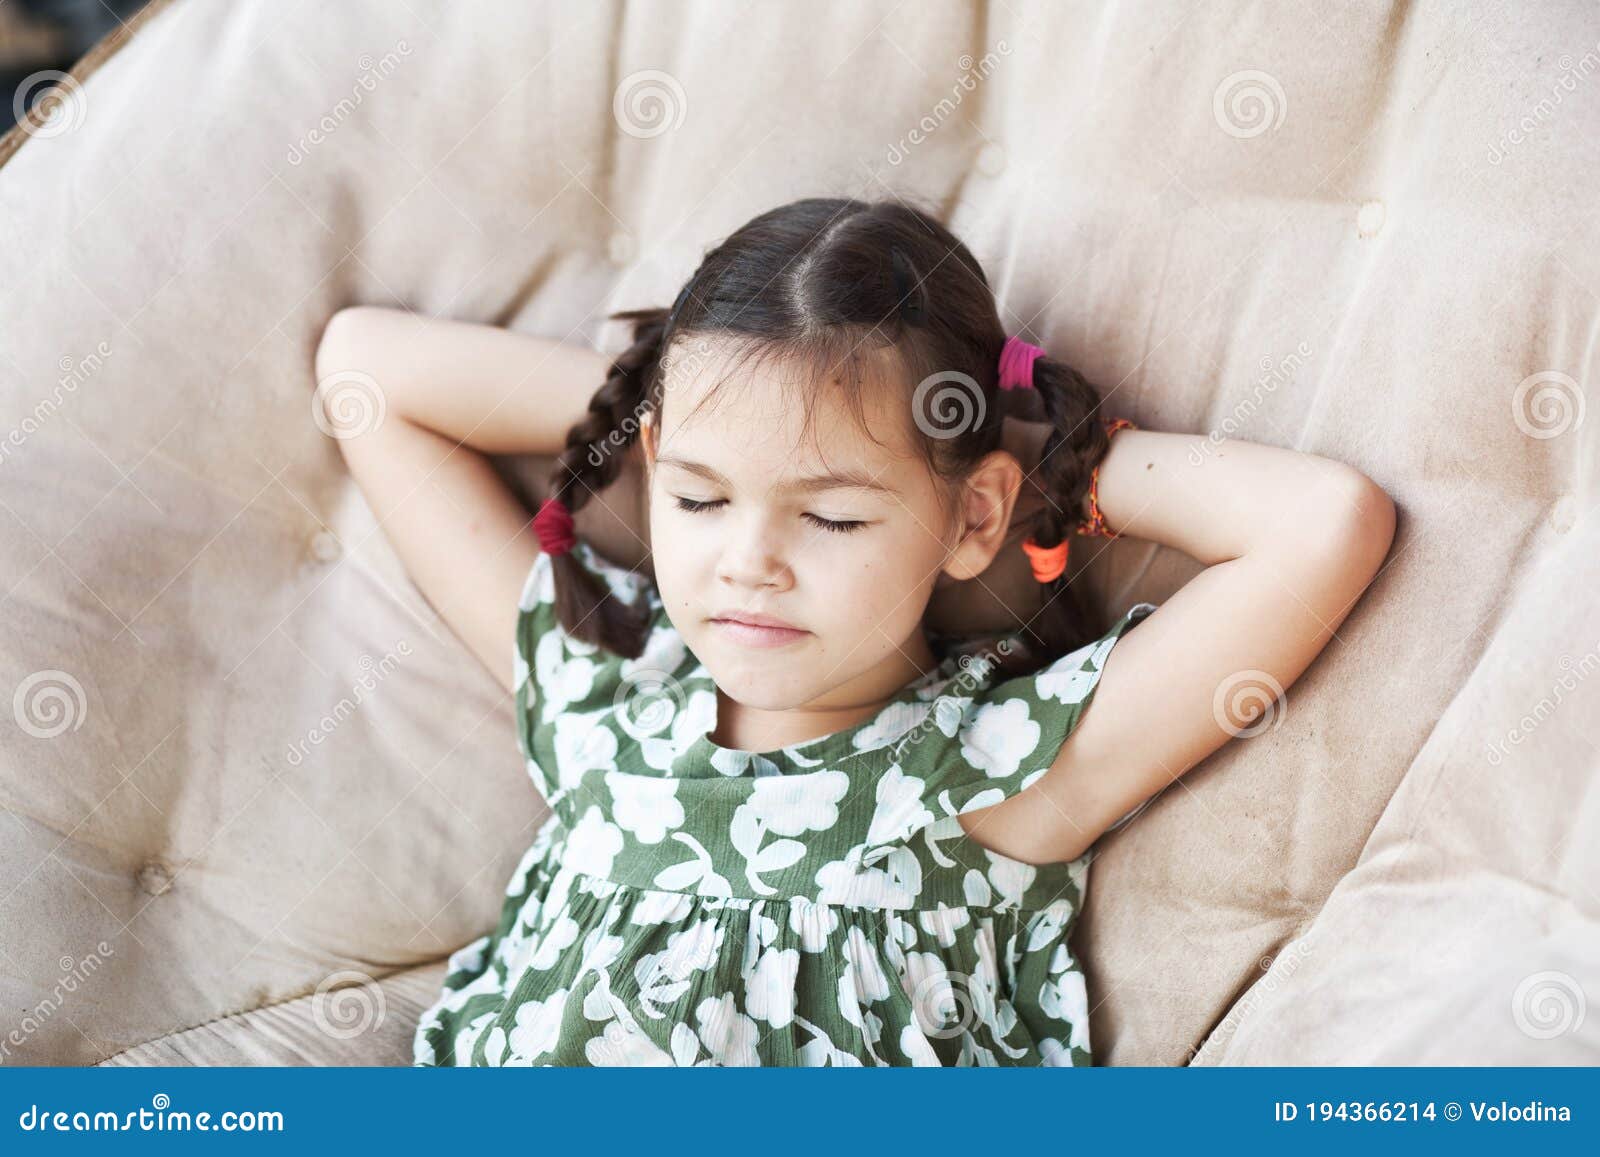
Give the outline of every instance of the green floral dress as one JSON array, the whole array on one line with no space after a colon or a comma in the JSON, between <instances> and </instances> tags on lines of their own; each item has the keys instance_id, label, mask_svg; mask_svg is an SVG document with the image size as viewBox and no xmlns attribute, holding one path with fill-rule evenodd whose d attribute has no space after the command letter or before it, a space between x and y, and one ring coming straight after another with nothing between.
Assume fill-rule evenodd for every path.
<instances>
[{"instance_id":1,"label":"green floral dress","mask_svg":"<svg viewBox=\"0 0 1600 1157\"><path fill-rule=\"evenodd\" d=\"M414 1031L415 1065L835 1065L1028 1066L1090 1063L1085 977L1067 942L1082 904L1089 858L1035 867L987 850L965 835L956 816L1013 797L1044 773L1089 703L1111 646L1156 607L1137 603L1102 637L1032 675L991 683L988 659L947 657L863 725L781 749L753 754L713 744L717 703L713 680L670 623L649 577L617 568L581 542L576 555L628 602L644 591L657 615L645 652L631 661L571 637L556 623L549 556L539 556L522 591L516 641L516 729L528 772L552 810L509 881L497 928L450 955L443 991Z\"/></svg>"}]
</instances>

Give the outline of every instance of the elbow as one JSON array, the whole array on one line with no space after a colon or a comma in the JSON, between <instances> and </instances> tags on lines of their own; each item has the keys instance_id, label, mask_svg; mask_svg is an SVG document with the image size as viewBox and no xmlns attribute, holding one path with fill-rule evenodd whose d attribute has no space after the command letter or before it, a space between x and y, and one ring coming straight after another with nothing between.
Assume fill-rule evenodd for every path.
<instances>
[{"instance_id":1,"label":"elbow","mask_svg":"<svg viewBox=\"0 0 1600 1157\"><path fill-rule=\"evenodd\" d=\"M1320 546L1325 550L1331 549L1352 569L1368 580L1379 571L1390 551L1396 533L1397 511L1393 499L1374 481L1353 468L1341 467L1327 502L1327 512L1317 521L1324 529Z\"/></svg>"},{"instance_id":2,"label":"elbow","mask_svg":"<svg viewBox=\"0 0 1600 1157\"><path fill-rule=\"evenodd\" d=\"M362 328L363 307L346 307L335 312L324 326L314 353L314 371L318 382L341 369L350 368L351 352L355 346Z\"/></svg>"}]
</instances>

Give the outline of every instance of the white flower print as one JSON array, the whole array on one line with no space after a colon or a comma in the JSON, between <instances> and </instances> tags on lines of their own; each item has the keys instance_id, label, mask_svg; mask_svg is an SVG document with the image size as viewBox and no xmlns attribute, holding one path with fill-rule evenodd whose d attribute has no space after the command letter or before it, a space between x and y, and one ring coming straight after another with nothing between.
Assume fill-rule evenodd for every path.
<instances>
[{"instance_id":1,"label":"white flower print","mask_svg":"<svg viewBox=\"0 0 1600 1157\"><path fill-rule=\"evenodd\" d=\"M900 1036L901 1051L910 1059L912 1065L916 1067L939 1067L941 1063L929 1040L916 1023L912 1022L903 1026Z\"/></svg>"},{"instance_id":2,"label":"white flower print","mask_svg":"<svg viewBox=\"0 0 1600 1157\"><path fill-rule=\"evenodd\" d=\"M726 1066L757 1066L761 1063L756 1047L759 1036L758 1027L750 1017L738 1012L734 996L730 991L717 998L707 997L696 1007L695 1014L700 1038L716 1063Z\"/></svg>"},{"instance_id":3,"label":"white flower print","mask_svg":"<svg viewBox=\"0 0 1600 1157\"><path fill-rule=\"evenodd\" d=\"M772 948L762 953L751 973L747 974L746 1009L752 1017L765 1021L775 1028L781 1028L792 1022L796 999L795 984L799 962L799 952L795 949L780 949Z\"/></svg>"},{"instance_id":4,"label":"white flower print","mask_svg":"<svg viewBox=\"0 0 1600 1157\"><path fill-rule=\"evenodd\" d=\"M1046 1037L1037 1042L1041 1058L1041 1067L1070 1067L1074 1063L1069 1049L1056 1037Z\"/></svg>"},{"instance_id":5,"label":"white flower print","mask_svg":"<svg viewBox=\"0 0 1600 1157\"><path fill-rule=\"evenodd\" d=\"M548 724L561 716L572 703L583 701L591 694L599 665L587 657L569 654L569 642L576 642L559 629L553 629L539 638L534 651L533 668L537 686L541 722Z\"/></svg>"},{"instance_id":6,"label":"white flower print","mask_svg":"<svg viewBox=\"0 0 1600 1157\"><path fill-rule=\"evenodd\" d=\"M594 1067L673 1067L675 1063L673 1056L661 1048L637 1025L612 1019L598 1035L585 1042L585 1059Z\"/></svg>"},{"instance_id":7,"label":"white flower print","mask_svg":"<svg viewBox=\"0 0 1600 1157\"><path fill-rule=\"evenodd\" d=\"M650 632L644 649L638 657L622 660L619 671L623 681L630 681L643 674L658 679L661 673L674 674L684 663L688 654L686 645L680 634L669 628L657 626Z\"/></svg>"},{"instance_id":8,"label":"white flower print","mask_svg":"<svg viewBox=\"0 0 1600 1157\"><path fill-rule=\"evenodd\" d=\"M1082 972L1068 971L1041 985L1039 998L1041 1010L1049 1017L1069 1023L1071 1027L1069 1047L1087 1049L1089 1024L1085 978Z\"/></svg>"},{"instance_id":9,"label":"white flower print","mask_svg":"<svg viewBox=\"0 0 1600 1157\"><path fill-rule=\"evenodd\" d=\"M1038 745L1041 733L1040 725L1032 719L1027 702L1019 697L1000 703L984 704L975 711L970 722L961 735L961 755L970 764L991 778L1008 778L1016 775L1022 760L1030 755Z\"/></svg>"},{"instance_id":10,"label":"white flower print","mask_svg":"<svg viewBox=\"0 0 1600 1157\"><path fill-rule=\"evenodd\" d=\"M803 1067L863 1067L860 1059L834 1046L833 1042L823 1028L796 1014L795 1023L812 1035L812 1039L797 1050L798 1064Z\"/></svg>"},{"instance_id":11,"label":"white flower print","mask_svg":"<svg viewBox=\"0 0 1600 1157\"><path fill-rule=\"evenodd\" d=\"M916 727L927 717L930 709L926 703L912 702L899 702L886 705L870 723L857 733L851 743L859 750L872 750L896 741Z\"/></svg>"},{"instance_id":12,"label":"white flower print","mask_svg":"<svg viewBox=\"0 0 1600 1157\"><path fill-rule=\"evenodd\" d=\"M693 902L687 894L662 891L646 891L641 894L630 916L630 923L645 926L681 921L693 909Z\"/></svg>"},{"instance_id":13,"label":"white flower print","mask_svg":"<svg viewBox=\"0 0 1600 1157\"><path fill-rule=\"evenodd\" d=\"M754 947L762 951L773 945L777 938L779 930L777 923L774 919L763 914L754 914L751 919L751 941Z\"/></svg>"},{"instance_id":14,"label":"white flower print","mask_svg":"<svg viewBox=\"0 0 1600 1157\"><path fill-rule=\"evenodd\" d=\"M569 871L605 876L609 873L614 859L623 848L623 836L618 828L605 820L603 811L597 806L590 806L584 812L579 822L570 833L566 845L564 865Z\"/></svg>"},{"instance_id":15,"label":"white flower print","mask_svg":"<svg viewBox=\"0 0 1600 1157\"><path fill-rule=\"evenodd\" d=\"M1065 926L1075 915L1075 906L1070 900L1057 899L1028 918L1028 938L1025 950L1032 953L1058 940Z\"/></svg>"},{"instance_id":16,"label":"white flower print","mask_svg":"<svg viewBox=\"0 0 1600 1157\"><path fill-rule=\"evenodd\" d=\"M887 998L890 993L889 981L874 948L859 926L851 926L844 940L842 955L846 963L838 979L838 1009L849 1023L861 1028L869 1041L877 1038L867 1019L871 1014L864 1006Z\"/></svg>"},{"instance_id":17,"label":"white flower print","mask_svg":"<svg viewBox=\"0 0 1600 1157\"><path fill-rule=\"evenodd\" d=\"M663 951L642 955L635 965L634 978L639 990L638 999L647 1016L660 1019L666 1014L656 1005L674 1002L688 990L692 972L709 970L718 962L726 931L715 919L707 917L682 930L671 933Z\"/></svg>"},{"instance_id":18,"label":"white flower print","mask_svg":"<svg viewBox=\"0 0 1600 1157\"><path fill-rule=\"evenodd\" d=\"M615 771L618 747L616 734L599 722L596 716L562 715L555 723L553 739L558 767L558 781L561 791L569 791L578 786L583 775L592 770Z\"/></svg>"},{"instance_id":19,"label":"white flower print","mask_svg":"<svg viewBox=\"0 0 1600 1157\"><path fill-rule=\"evenodd\" d=\"M689 695L682 708L675 713L670 724L667 737L649 736L638 739L638 751L646 765L658 771L669 772L675 760L700 736L707 733L715 726L717 705L714 691L698 690Z\"/></svg>"},{"instance_id":20,"label":"white flower print","mask_svg":"<svg viewBox=\"0 0 1600 1157\"><path fill-rule=\"evenodd\" d=\"M805 845L796 840L781 838L763 846L767 831L766 826L751 806L747 804L736 808L730 827L729 837L735 850L746 859L746 879L754 890L763 895L774 895L777 889L759 878L761 873L780 870L800 860L805 854Z\"/></svg>"},{"instance_id":21,"label":"white flower print","mask_svg":"<svg viewBox=\"0 0 1600 1157\"><path fill-rule=\"evenodd\" d=\"M990 862L987 874L991 884L1000 897L1000 901L995 906L1001 908L1018 907L1028 887L1039 874L1036 866L1001 855L985 849L985 853Z\"/></svg>"},{"instance_id":22,"label":"white flower print","mask_svg":"<svg viewBox=\"0 0 1600 1157\"><path fill-rule=\"evenodd\" d=\"M509 1034L507 1043L511 1051L507 1064L528 1064L540 1054L548 1051L557 1044L569 990L561 987L542 1000L528 999L518 1006L515 1016L515 1026ZM498 1033L504 1031L497 1027L494 1031Z\"/></svg>"},{"instance_id":23,"label":"white flower print","mask_svg":"<svg viewBox=\"0 0 1600 1157\"><path fill-rule=\"evenodd\" d=\"M1086 645L1055 661L1035 675L1036 692L1042 699L1052 699L1067 705L1081 704L1086 701L1100 674L1110 650L1117 640L1114 636Z\"/></svg>"},{"instance_id":24,"label":"white flower print","mask_svg":"<svg viewBox=\"0 0 1600 1157\"><path fill-rule=\"evenodd\" d=\"M731 778L781 775L781 770L772 760L761 754L746 751L718 748L710 757L711 766L721 775Z\"/></svg>"},{"instance_id":25,"label":"white flower print","mask_svg":"<svg viewBox=\"0 0 1600 1157\"><path fill-rule=\"evenodd\" d=\"M681 827L685 818L684 811L676 796L678 781L674 779L616 772L607 772L605 782L612 795L614 820L620 828L633 834L641 844L658 844L665 838L668 829Z\"/></svg>"},{"instance_id":26,"label":"white flower print","mask_svg":"<svg viewBox=\"0 0 1600 1157\"><path fill-rule=\"evenodd\" d=\"M577 922L563 913L549 929L539 938L537 948L528 962L528 967L541 972L555 967L565 949L577 940L579 929Z\"/></svg>"},{"instance_id":27,"label":"white flower print","mask_svg":"<svg viewBox=\"0 0 1600 1157\"><path fill-rule=\"evenodd\" d=\"M455 1043L455 1056L464 1063L465 1059L471 1058L478 1039L486 1027L495 1019L496 1013L491 1010L477 1016L460 1034ZM504 1030L496 1030L500 1032L499 1046L494 1055L487 1058L491 1065L498 1065L504 1045Z\"/></svg>"},{"instance_id":28,"label":"white flower print","mask_svg":"<svg viewBox=\"0 0 1600 1157\"><path fill-rule=\"evenodd\" d=\"M979 792L951 814L963 814L996 805L1007 798L1005 791L1000 788L991 788ZM952 807L947 793L940 793L940 805L948 809ZM964 834L964 829L959 828L959 824L957 829Z\"/></svg>"},{"instance_id":29,"label":"white flower print","mask_svg":"<svg viewBox=\"0 0 1600 1157\"><path fill-rule=\"evenodd\" d=\"M922 890L922 874L920 862L909 846L891 847L880 866L861 866L861 858L866 852L866 844L857 844L842 859L830 862L819 868L815 878L818 888L817 899L823 903L892 908L911 907Z\"/></svg>"},{"instance_id":30,"label":"white flower print","mask_svg":"<svg viewBox=\"0 0 1600 1157\"><path fill-rule=\"evenodd\" d=\"M797 897L789 902L789 926L792 932L799 936L801 949L808 953L822 952L827 946L830 938L839 925L839 911L831 905L811 902L802 897Z\"/></svg>"},{"instance_id":31,"label":"white flower print","mask_svg":"<svg viewBox=\"0 0 1600 1157\"><path fill-rule=\"evenodd\" d=\"M774 835L797 836L809 831L825 831L835 826L839 818L837 806L850 788L850 779L846 773L835 769L792 776L761 777L752 782L747 802L742 805Z\"/></svg>"},{"instance_id":32,"label":"white flower print","mask_svg":"<svg viewBox=\"0 0 1600 1157\"><path fill-rule=\"evenodd\" d=\"M513 649L513 680L512 687L513 693L520 691L530 678L532 671L519 642ZM535 684L530 703L538 703L538 690Z\"/></svg>"},{"instance_id":33,"label":"white flower print","mask_svg":"<svg viewBox=\"0 0 1600 1157\"><path fill-rule=\"evenodd\" d=\"M971 919L969 910L965 907L951 907L940 901L934 910L918 912L917 919L923 931L933 936L938 946L942 948L950 948L956 943L958 930L967 926Z\"/></svg>"},{"instance_id":34,"label":"white flower print","mask_svg":"<svg viewBox=\"0 0 1600 1157\"><path fill-rule=\"evenodd\" d=\"M687 845L694 854L691 859L663 868L653 879L658 888L673 890L693 886L699 895L728 897L732 895L731 882L715 871L715 861L705 846L685 832L673 832L673 838Z\"/></svg>"},{"instance_id":35,"label":"white flower print","mask_svg":"<svg viewBox=\"0 0 1600 1157\"><path fill-rule=\"evenodd\" d=\"M934 821L933 813L923 805L922 796L925 780L905 774L897 761L879 779L876 786L876 806L866 838L867 845L877 845L907 840L920 828Z\"/></svg>"}]
</instances>

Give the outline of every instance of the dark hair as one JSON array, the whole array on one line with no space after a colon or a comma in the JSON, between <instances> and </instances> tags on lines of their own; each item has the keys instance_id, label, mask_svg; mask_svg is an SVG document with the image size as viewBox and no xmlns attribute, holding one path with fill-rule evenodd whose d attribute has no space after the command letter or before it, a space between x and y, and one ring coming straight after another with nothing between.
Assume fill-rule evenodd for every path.
<instances>
[{"instance_id":1,"label":"dark hair","mask_svg":"<svg viewBox=\"0 0 1600 1157\"><path fill-rule=\"evenodd\" d=\"M550 477L548 493L575 511L617 479L623 467L622 451L637 441L645 414L658 421L663 398L663 366L693 347L693 337L732 343L739 360L777 356L813 371L806 394L808 430L820 379L837 379L863 428L862 392L866 382L898 381L909 391L924 460L951 497L982 456L1000 447L1004 417L1040 403L1052 430L1043 445L1036 477L1048 498L1027 526L1012 527L1017 542L1029 532L1045 548L1059 543L1079 523L1093 468L1105 457L1109 442L1099 415L1099 392L1071 367L1046 355L1033 364L1034 391L998 390L998 361L1007 336L985 274L971 252L929 212L903 202L808 197L758 215L708 252L671 307L619 311L610 317L633 323L633 343L614 360L584 419L571 429ZM625 603L570 552L553 559L557 619L570 634L628 658L642 653L651 623L645 602ZM998 678L1029 673L1096 637L1064 573L1045 588L1043 608L1016 633L1024 645L994 659Z\"/></svg>"}]
</instances>

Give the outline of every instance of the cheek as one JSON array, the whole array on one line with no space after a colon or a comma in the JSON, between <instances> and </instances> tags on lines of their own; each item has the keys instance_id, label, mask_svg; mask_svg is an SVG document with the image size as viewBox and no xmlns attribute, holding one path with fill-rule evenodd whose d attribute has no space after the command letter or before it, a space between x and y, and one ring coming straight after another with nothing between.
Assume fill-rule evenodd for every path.
<instances>
[{"instance_id":1,"label":"cheek","mask_svg":"<svg viewBox=\"0 0 1600 1157\"><path fill-rule=\"evenodd\" d=\"M931 589L934 561L903 543L895 546L865 549L852 553L849 559L818 560L812 580L816 587L827 592L826 602L840 618L867 626L898 626L906 629L920 621L927 601L924 588Z\"/></svg>"}]
</instances>

